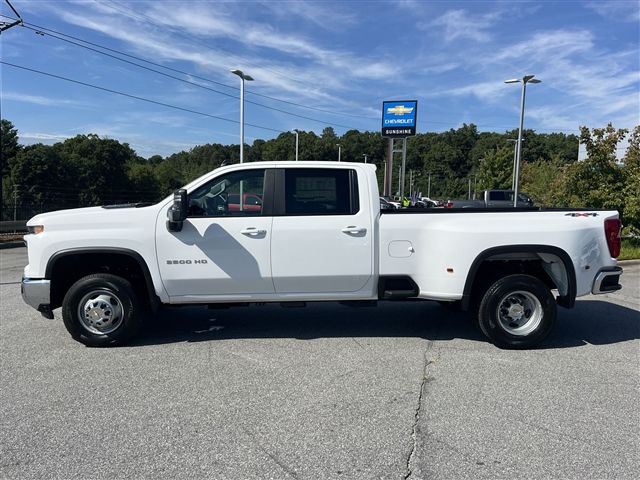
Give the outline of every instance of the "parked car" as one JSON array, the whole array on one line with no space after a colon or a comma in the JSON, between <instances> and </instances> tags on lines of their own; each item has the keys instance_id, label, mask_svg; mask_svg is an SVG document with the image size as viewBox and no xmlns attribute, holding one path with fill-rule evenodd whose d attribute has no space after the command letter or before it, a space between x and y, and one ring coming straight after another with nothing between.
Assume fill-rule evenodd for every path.
<instances>
[{"instance_id":1,"label":"parked car","mask_svg":"<svg viewBox=\"0 0 640 480\"><path fill-rule=\"evenodd\" d=\"M262 196L254 193L243 193L243 203L241 209L240 200L240 193L230 193L228 196L228 210L233 212L234 211L261 212L262 208Z\"/></svg>"},{"instance_id":2,"label":"parked car","mask_svg":"<svg viewBox=\"0 0 640 480\"><path fill-rule=\"evenodd\" d=\"M383 197L380 197L380 206L381 210L396 209L397 207L392 203L387 200Z\"/></svg>"}]
</instances>

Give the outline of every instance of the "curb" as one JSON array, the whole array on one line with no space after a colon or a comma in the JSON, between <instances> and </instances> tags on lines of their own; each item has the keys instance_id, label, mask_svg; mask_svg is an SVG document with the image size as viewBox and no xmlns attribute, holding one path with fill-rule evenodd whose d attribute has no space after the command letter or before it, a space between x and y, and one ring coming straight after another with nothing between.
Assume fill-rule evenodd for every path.
<instances>
[{"instance_id":1,"label":"curb","mask_svg":"<svg viewBox=\"0 0 640 480\"><path fill-rule=\"evenodd\" d=\"M627 266L640 265L640 259L634 259L630 260L626 260L618 261L618 265L623 266Z\"/></svg>"}]
</instances>

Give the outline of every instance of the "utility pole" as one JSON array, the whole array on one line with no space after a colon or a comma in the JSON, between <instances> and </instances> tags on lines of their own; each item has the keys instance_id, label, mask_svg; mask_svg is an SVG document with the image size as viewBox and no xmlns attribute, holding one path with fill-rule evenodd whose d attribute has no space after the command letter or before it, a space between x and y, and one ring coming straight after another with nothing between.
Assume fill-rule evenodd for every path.
<instances>
[{"instance_id":1,"label":"utility pole","mask_svg":"<svg viewBox=\"0 0 640 480\"><path fill-rule=\"evenodd\" d=\"M4 22L0 22L0 33L9 29L15 26L20 25L24 22L19 14L9 1L10 0L5 0L6 2L14 13L18 18L18 19L10 23Z\"/></svg>"},{"instance_id":2,"label":"utility pole","mask_svg":"<svg viewBox=\"0 0 640 480\"><path fill-rule=\"evenodd\" d=\"M0 34L5 31L15 26L20 25L23 23L21 16L8 0L5 0L7 4L16 16L17 20L10 22L0 22ZM3 173L0 169L0 221L2 221L4 217L4 211L3 188ZM4 158L0 158L0 165L4 164L3 163ZM0 151L0 157L4 157L4 152ZM15 210L14 215L15 217Z\"/></svg>"},{"instance_id":3,"label":"utility pole","mask_svg":"<svg viewBox=\"0 0 640 480\"><path fill-rule=\"evenodd\" d=\"M341 162L341 149L342 145L338 143L338 144L335 145L338 147L338 162Z\"/></svg>"},{"instance_id":4,"label":"utility pole","mask_svg":"<svg viewBox=\"0 0 640 480\"><path fill-rule=\"evenodd\" d=\"M429 172L428 175L428 187L427 196L430 200L431 197L430 195L431 183L431 172Z\"/></svg>"}]
</instances>

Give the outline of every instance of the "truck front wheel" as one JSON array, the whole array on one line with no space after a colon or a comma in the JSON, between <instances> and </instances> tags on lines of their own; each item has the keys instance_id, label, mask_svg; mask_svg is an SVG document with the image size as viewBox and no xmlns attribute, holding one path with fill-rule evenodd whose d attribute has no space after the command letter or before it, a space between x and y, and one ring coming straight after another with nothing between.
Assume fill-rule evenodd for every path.
<instances>
[{"instance_id":1,"label":"truck front wheel","mask_svg":"<svg viewBox=\"0 0 640 480\"><path fill-rule=\"evenodd\" d=\"M97 347L105 347L121 345L125 343L137 333L142 323L143 306L136 295L133 287L129 281L116 275L106 274L93 274L84 277L75 282L65 295L62 305L62 310L64 325L74 339L88 346Z\"/></svg>"},{"instance_id":2,"label":"truck front wheel","mask_svg":"<svg viewBox=\"0 0 640 480\"><path fill-rule=\"evenodd\" d=\"M556 303L548 287L536 277L518 274L504 277L492 284L485 292L480 303L478 314L478 323L483 333L497 346L503 348L529 348L541 342L550 332L555 324L556 316Z\"/></svg>"}]
</instances>

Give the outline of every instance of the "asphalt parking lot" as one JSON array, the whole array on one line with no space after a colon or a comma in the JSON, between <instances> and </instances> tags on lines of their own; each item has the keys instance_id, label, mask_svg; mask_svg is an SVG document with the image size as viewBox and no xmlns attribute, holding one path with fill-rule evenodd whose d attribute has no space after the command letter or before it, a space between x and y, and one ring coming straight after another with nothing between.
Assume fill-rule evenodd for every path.
<instances>
[{"instance_id":1,"label":"asphalt parking lot","mask_svg":"<svg viewBox=\"0 0 640 480\"><path fill-rule=\"evenodd\" d=\"M21 479L42 478L84 479L121 478L309 479L608 478L637 478L640 467L640 265L626 265L622 293L579 300L573 310L559 309L559 324L541 348L528 351L503 351L486 342L463 314L448 312L435 303L405 302L355 309L333 304L315 304L297 310L271 306L213 310L203 308L167 309L155 318L132 346L113 349L90 349L70 339L56 310L56 320L46 320L21 301L18 282L26 259L25 248L0 250L0 477Z\"/></svg>"}]
</instances>

